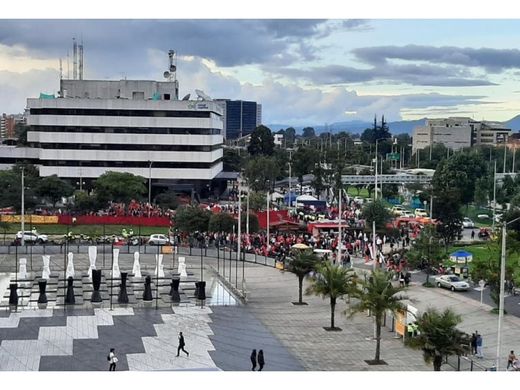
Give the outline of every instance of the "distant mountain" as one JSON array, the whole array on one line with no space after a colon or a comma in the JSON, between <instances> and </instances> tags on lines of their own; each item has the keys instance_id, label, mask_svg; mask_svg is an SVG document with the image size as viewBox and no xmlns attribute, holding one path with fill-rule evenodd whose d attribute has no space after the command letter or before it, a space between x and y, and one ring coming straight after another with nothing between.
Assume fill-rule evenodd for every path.
<instances>
[{"instance_id":1,"label":"distant mountain","mask_svg":"<svg viewBox=\"0 0 520 390\"><path fill-rule=\"evenodd\" d=\"M512 129L514 131L519 131L520 129L520 115L518 115L513 118L505 122L504 123L505 126Z\"/></svg>"}]
</instances>

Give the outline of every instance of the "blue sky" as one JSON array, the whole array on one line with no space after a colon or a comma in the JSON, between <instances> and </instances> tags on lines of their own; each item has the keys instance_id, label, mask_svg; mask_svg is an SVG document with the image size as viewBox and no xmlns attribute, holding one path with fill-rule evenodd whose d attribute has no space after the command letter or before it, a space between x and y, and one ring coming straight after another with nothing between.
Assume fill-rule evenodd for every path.
<instances>
[{"instance_id":1,"label":"blue sky","mask_svg":"<svg viewBox=\"0 0 520 390\"><path fill-rule=\"evenodd\" d=\"M71 37L83 38L85 49L85 79L118 79L122 77L160 80L167 64L167 51L171 48L179 52L178 73L181 96L202 88L209 96L236 99L255 100L263 104L264 123L278 123L290 125L314 125L354 119L371 120L375 114L394 120L458 115L490 120L507 120L520 113L520 49L520 20L335 19L331 20L294 19L290 20L46 20L5 20L0 22L0 112L14 113L23 111L26 97L37 97L39 92L52 93L59 88L58 58L63 58L65 74L67 51L71 52Z\"/></svg>"}]
</instances>

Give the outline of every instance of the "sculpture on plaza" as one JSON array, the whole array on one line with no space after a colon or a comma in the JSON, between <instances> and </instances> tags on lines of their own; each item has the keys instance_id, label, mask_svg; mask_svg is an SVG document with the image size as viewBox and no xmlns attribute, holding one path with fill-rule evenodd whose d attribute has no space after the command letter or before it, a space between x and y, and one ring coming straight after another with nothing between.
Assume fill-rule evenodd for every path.
<instances>
[{"instance_id":1,"label":"sculpture on plaza","mask_svg":"<svg viewBox=\"0 0 520 390\"><path fill-rule=\"evenodd\" d=\"M134 252L134 259L133 268L132 272L135 278L141 278L142 276L140 268L139 257L139 252Z\"/></svg>"},{"instance_id":2,"label":"sculpture on plaza","mask_svg":"<svg viewBox=\"0 0 520 390\"><path fill-rule=\"evenodd\" d=\"M195 287L196 285L195 292L195 298L198 300L205 300L206 298L205 290L206 282L204 281L198 281L200 282L195 282Z\"/></svg>"},{"instance_id":3,"label":"sculpture on plaza","mask_svg":"<svg viewBox=\"0 0 520 390\"><path fill-rule=\"evenodd\" d=\"M180 278L176 278L173 278L171 283L170 285L171 287L169 295L171 296L171 298L172 302L177 303L181 302L180 301L179 288L180 282Z\"/></svg>"},{"instance_id":4,"label":"sculpture on plaza","mask_svg":"<svg viewBox=\"0 0 520 390\"><path fill-rule=\"evenodd\" d=\"M143 300L146 301L152 301L153 299L153 297L151 287L151 279L150 275L147 275L145 279L145 286L143 296Z\"/></svg>"},{"instance_id":5,"label":"sculpture on plaza","mask_svg":"<svg viewBox=\"0 0 520 390\"><path fill-rule=\"evenodd\" d=\"M19 261L19 265L18 278L21 279L27 279L28 275L27 270L27 259L25 258L20 258Z\"/></svg>"},{"instance_id":6,"label":"sculpture on plaza","mask_svg":"<svg viewBox=\"0 0 520 390\"><path fill-rule=\"evenodd\" d=\"M185 257L179 257L178 273L180 274L180 277L187 277L187 274L185 261Z\"/></svg>"},{"instance_id":7,"label":"sculpture on plaza","mask_svg":"<svg viewBox=\"0 0 520 390\"><path fill-rule=\"evenodd\" d=\"M102 302L102 299L99 291L101 282L102 272L101 270L92 270L93 291L92 294L91 298L91 302L96 303Z\"/></svg>"},{"instance_id":8,"label":"sculpture on plaza","mask_svg":"<svg viewBox=\"0 0 520 390\"><path fill-rule=\"evenodd\" d=\"M38 280L39 291L38 304L44 304L48 303L48 300L46 294L46 290L47 280L40 280L39 282Z\"/></svg>"},{"instance_id":9,"label":"sculpture on plaza","mask_svg":"<svg viewBox=\"0 0 520 390\"><path fill-rule=\"evenodd\" d=\"M50 269L50 255L42 255L43 263L42 275L42 279L49 279L50 277L51 272Z\"/></svg>"},{"instance_id":10,"label":"sculpture on plaza","mask_svg":"<svg viewBox=\"0 0 520 390\"><path fill-rule=\"evenodd\" d=\"M74 253L70 252L68 254L68 260L66 272L66 279L68 279L70 277L74 278L75 274L73 262L73 254Z\"/></svg>"},{"instance_id":11,"label":"sculpture on plaza","mask_svg":"<svg viewBox=\"0 0 520 390\"><path fill-rule=\"evenodd\" d=\"M10 291L9 301L9 305L13 306L17 306L18 304L18 296L17 291L18 287L17 283L10 283L9 287Z\"/></svg>"},{"instance_id":12,"label":"sculpture on plaza","mask_svg":"<svg viewBox=\"0 0 520 390\"><path fill-rule=\"evenodd\" d=\"M127 304L129 301L127 291L127 287L126 285L128 272L122 272L121 275L121 281L120 288L118 296L118 303L123 304Z\"/></svg>"},{"instance_id":13,"label":"sculpture on plaza","mask_svg":"<svg viewBox=\"0 0 520 390\"><path fill-rule=\"evenodd\" d=\"M74 280L72 276L69 276L67 279L67 289L65 301L66 304L75 304L74 290L73 285Z\"/></svg>"},{"instance_id":14,"label":"sculpture on plaza","mask_svg":"<svg viewBox=\"0 0 520 390\"><path fill-rule=\"evenodd\" d=\"M156 259L156 268L154 274L155 276L163 278L165 277L164 271L164 267L162 263L163 259L163 254L157 254L159 255L155 255Z\"/></svg>"},{"instance_id":15,"label":"sculpture on plaza","mask_svg":"<svg viewBox=\"0 0 520 390\"><path fill-rule=\"evenodd\" d=\"M111 277L114 279L115 278L119 278L120 276L120 271L118 262L119 250L118 248L113 248L113 258L112 273Z\"/></svg>"},{"instance_id":16,"label":"sculpture on plaza","mask_svg":"<svg viewBox=\"0 0 520 390\"><path fill-rule=\"evenodd\" d=\"M92 271L96 269L96 265L95 265L97 257L97 246L89 246L88 249L89 263L90 263L88 271L88 276L92 281Z\"/></svg>"}]
</instances>

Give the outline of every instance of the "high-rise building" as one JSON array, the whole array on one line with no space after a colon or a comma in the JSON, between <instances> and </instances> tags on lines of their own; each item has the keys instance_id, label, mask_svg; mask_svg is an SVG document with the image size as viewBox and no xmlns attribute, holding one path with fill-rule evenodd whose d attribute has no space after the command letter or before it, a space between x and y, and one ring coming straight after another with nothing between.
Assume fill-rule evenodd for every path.
<instances>
[{"instance_id":1,"label":"high-rise building","mask_svg":"<svg viewBox=\"0 0 520 390\"><path fill-rule=\"evenodd\" d=\"M0 118L0 139L16 139L16 133L15 128L16 124L24 121L23 115L8 115L4 113Z\"/></svg>"},{"instance_id":2,"label":"high-rise building","mask_svg":"<svg viewBox=\"0 0 520 390\"><path fill-rule=\"evenodd\" d=\"M218 99L215 101L222 106L224 112L223 116L224 128L223 132L224 138L228 140L241 138L250 134L254 131L255 128L261 124L262 110L262 105L255 102L238 100Z\"/></svg>"}]
</instances>

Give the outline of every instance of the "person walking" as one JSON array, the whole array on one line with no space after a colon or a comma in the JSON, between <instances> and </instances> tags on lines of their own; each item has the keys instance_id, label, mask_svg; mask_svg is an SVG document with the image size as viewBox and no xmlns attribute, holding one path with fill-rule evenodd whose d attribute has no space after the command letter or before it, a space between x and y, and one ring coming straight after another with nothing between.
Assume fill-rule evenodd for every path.
<instances>
[{"instance_id":1,"label":"person walking","mask_svg":"<svg viewBox=\"0 0 520 390\"><path fill-rule=\"evenodd\" d=\"M184 349L185 345L185 342L184 337L182 332L180 332L178 338L179 342L178 344L177 353L176 357L179 357L179 354L181 350L186 353L187 357L189 357L189 352Z\"/></svg>"},{"instance_id":2,"label":"person walking","mask_svg":"<svg viewBox=\"0 0 520 390\"><path fill-rule=\"evenodd\" d=\"M476 231L472 230L471 235L471 239L474 240L475 236L475 232Z\"/></svg>"},{"instance_id":3,"label":"person walking","mask_svg":"<svg viewBox=\"0 0 520 390\"><path fill-rule=\"evenodd\" d=\"M257 354L256 349L253 349L250 358L252 366L252 371L255 371L257 364Z\"/></svg>"},{"instance_id":4,"label":"person walking","mask_svg":"<svg viewBox=\"0 0 520 390\"><path fill-rule=\"evenodd\" d=\"M259 370L257 371L262 371L263 368L265 364L264 355L263 350L259 350L258 355L258 360Z\"/></svg>"},{"instance_id":5,"label":"person walking","mask_svg":"<svg viewBox=\"0 0 520 390\"><path fill-rule=\"evenodd\" d=\"M116 369L116 364L118 361L118 360L115 354L115 349L113 348L111 348L109 353L107 357L107 359L109 362L109 371L115 371Z\"/></svg>"},{"instance_id":6,"label":"person walking","mask_svg":"<svg viewBox=\"0 0 520 390\"><path fill-rule=\"evenodd\" d=\"M513 363L516 359L516 357L513 350L511 350L509 356L508 354L508 358L506 370L507 370L511 367L513 367Z\"/></svg>"},{"instance_id":7,"label":"person walking","mask_svg":"<svg viewBox=\"0 0 520 390\"><path fill-rule=\"evenodd\" d=\"M477 351L476 338L476 333L472 333L471 340L470 338L471 347L471 351L473 355L476 355Z\"/></svg>"},{"instance_id":8,"label":"person walking","mask_svg":"<svg viewBox=\"0 0 520 390\"><path fill-rule=\"evenodd\" d=\"M477 357L482 359L483 358L482 349L483 339L481 335L479 334L477 334L476 337L477 355Z\"/></svg>"}]
</instances>

